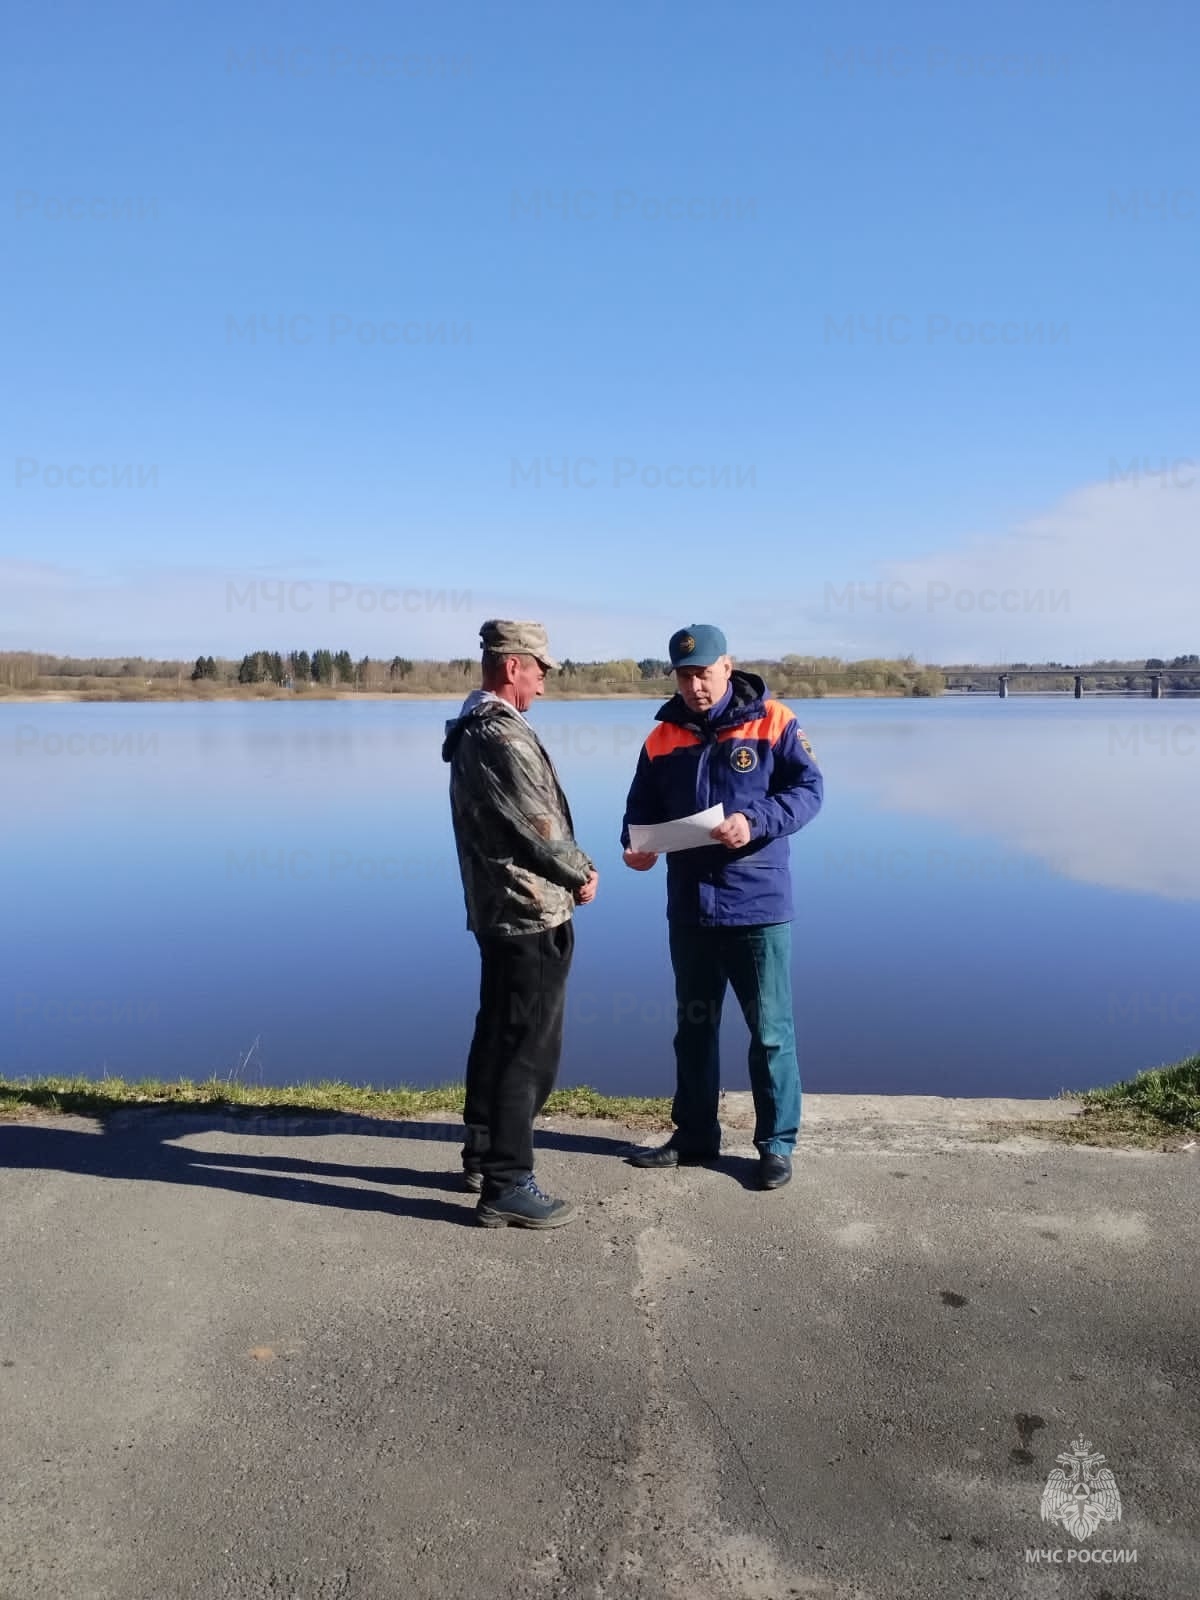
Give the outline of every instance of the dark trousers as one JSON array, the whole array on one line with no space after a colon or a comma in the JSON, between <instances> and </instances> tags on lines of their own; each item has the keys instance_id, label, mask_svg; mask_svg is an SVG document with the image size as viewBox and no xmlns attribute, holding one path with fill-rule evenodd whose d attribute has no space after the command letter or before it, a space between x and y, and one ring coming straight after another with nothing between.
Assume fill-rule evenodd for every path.
<instances>
[{"instance_id":1,"label":"dark trousers","mask_svg":"<svg viewBox=\"0 0 1200 1600\"><path fill-rule=\"evenodd\" d=\"M483 1173L485 1197L490 1197L530 1176L533 1169L533 1122L555 1084L562 1045L566 985L574 948L574 925L569 921L540 933L510 936L477 936L481 957L480 1001L466 1072L464 1168Z\"/></svg>"}]
</instances>

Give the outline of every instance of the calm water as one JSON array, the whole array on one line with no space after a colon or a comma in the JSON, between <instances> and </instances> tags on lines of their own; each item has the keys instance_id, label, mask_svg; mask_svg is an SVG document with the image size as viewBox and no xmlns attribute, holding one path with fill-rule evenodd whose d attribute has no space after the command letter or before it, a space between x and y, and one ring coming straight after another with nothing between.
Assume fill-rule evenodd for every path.
<instances>
[{"instance_id":1,"label":"calm water","mask_svg":"<svg viewBox=\"0 0 1200 1600\"><path fill-rule=\"evenodd\" d=\"M326 1076L377 1084L446 1082L459 1076L473 1020L478 958L465 924L439 747L449 703L328 703L195 706L23 705L0 706L1 1072L231 1076L269 1083ZM826 811L793 842L796 1002L806 1089L1036 1095L1102 1082L1195 1051L1200 1030L1196 932L1200 884L1200 704L1194 701L969 698L928 701L822 701L795 705L826 775ZM662 870L636 876L620 865L618 835L625 791L655 704L645 702L540 704L532 716L560 766L581 841L602 867L599 902L581 910L561 1080L621 1092L670 1092L672 1013ZM734 1004L725 1020L726 1084L745 1087L744 1032Z\"/></svg>"}]
</instances>

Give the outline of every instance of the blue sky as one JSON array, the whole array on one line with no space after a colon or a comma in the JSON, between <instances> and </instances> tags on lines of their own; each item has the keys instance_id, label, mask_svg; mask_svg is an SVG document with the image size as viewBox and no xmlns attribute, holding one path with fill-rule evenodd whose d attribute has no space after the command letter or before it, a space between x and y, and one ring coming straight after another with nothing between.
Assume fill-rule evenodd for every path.
<instances>
[{"instance_id":1,"label":"blue sky","mask_svg":"<svg viewBox=\"0 0 1200 1600\"><path fill-rule=\"evenodd\" d=\"M1196 650L1200 484L1195 293L1200 194L1194 90L1200 23L1185 5L704 5L144 5L17 4L1 69L11 197L6 209L4 534L0 535L0 647L181 656L325 644L380 655L471 655L483 616L540 616L562 655L657 655L681 622L721 620L737 654L914 652L926 659L1068 659Z\"/></svg>"}]
</instances>

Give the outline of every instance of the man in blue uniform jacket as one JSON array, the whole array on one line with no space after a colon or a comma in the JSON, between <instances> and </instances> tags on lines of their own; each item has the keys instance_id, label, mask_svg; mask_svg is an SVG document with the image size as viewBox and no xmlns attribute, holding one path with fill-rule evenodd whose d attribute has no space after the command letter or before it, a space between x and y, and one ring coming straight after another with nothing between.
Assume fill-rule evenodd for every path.
<instances>
[{"instance_id":1,"label":"man in blue uniform jacket","mask_svg":"<svg viewBox=\"0 0 1200 1600\"><path fill-rule=\"evenodd\" d=\"M657 1168L714 1160L719 1152L719 1024L726 985L731 984L750 1031L749 1070L756 1113L755 1139L761 1187L772 1190L787 1184L802 1111L790 974L792 899L788 838L816 816L824 798L822 776L793 712L769 697L762 678L734 669L721 629L697 624L674 633L668 647L678 691L657 714L657 725L644 743L627 801L622 833L625 863L637 872L653 868L657 855L630 849L629 826L680 819L721 803L725 819L712 833L714 845L668 853L667 914L677 1002L675 1132L665 1145L638 1151L631 1158L635 1166Z\"/></svg>"}]
</instances>

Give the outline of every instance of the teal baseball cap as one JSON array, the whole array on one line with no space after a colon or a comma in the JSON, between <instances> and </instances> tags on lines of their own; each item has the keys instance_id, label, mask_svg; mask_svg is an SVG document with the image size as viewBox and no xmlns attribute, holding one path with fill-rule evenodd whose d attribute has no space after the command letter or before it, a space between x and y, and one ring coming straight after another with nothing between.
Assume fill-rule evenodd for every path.
<instances>
[{"instance_id":1,"label":"teal baseball cap","mask_svg":"<svg viewBox=\"0 0 1200 1600\"><path fill-rule=\"evenodd\" d=\"M670 661L673 670L683 667L708 667L728 652L727 641L721 629L712 624L694 624L679 630L671 636L668 646Z\"/></svg>"}]
</instances>

